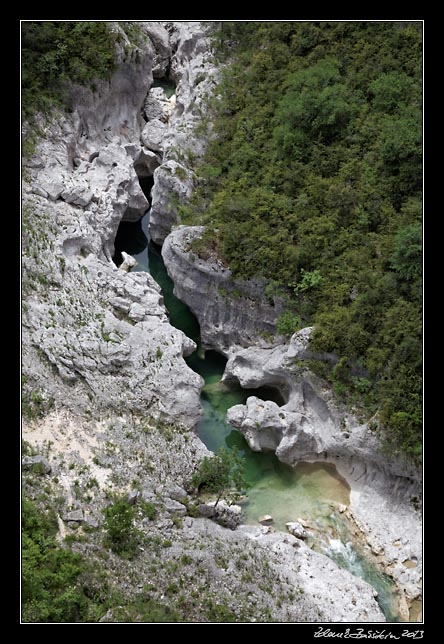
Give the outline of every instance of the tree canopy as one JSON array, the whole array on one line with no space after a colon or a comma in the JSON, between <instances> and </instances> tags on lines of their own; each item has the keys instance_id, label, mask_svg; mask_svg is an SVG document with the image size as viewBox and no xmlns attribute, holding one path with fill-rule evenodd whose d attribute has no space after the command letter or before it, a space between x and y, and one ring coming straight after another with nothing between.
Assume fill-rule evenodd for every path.
<instances>
[{"instance_id":1,"label":"tree canopy","mask_svg":"<svg viewBox=\"0 0 444 644\"><path fill-rule=\"evenodd\" d=\"M106 22L71 21L49 22L39 21L23 21L22 26L22 110L25 118L30 118L37 109L45 113L52 105L66 103L68 98L67 89L68 83L88 84L99 78L107 77L115 66L115 37Z\"/></svg>"},{"instance_id":2,"label":"tree canopy","mask_svg":"<svg viewBox=\"0 0 444 644\"><path fill-rule=\"evenodd\" d=\"M369 415L378 410L387 445L396 451L400 449L418 459L421 453L422 329L422 25L414 22L290 22L272 23L241 22L214 24L215 49L226 65L216 99L209 105L213 132L191 208L184 210L184 222L207 225L204 242L217 248L236 276L247 278L258 275L268 278L272 293L285 299L287 312L280 329L295 330L294 320L316 325L311 347L320 352L334 352L343 362L343 369L319 368L343 398L365 406Z\"/></svg>"}]
</instances>

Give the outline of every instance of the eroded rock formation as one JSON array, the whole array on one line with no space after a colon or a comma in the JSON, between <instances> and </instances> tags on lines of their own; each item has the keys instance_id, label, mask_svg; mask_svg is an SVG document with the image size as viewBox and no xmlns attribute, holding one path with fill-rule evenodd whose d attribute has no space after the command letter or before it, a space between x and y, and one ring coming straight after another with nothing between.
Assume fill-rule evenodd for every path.
<instances>
[{"instance_id":1,"label":"eroded rock formation","mask_svg":"<svg viewBox=\"0 0 444 644\"><path fill-rule=\"evenodd\" d=\"M365 541L406 594L410 602L421 595L422 571L422 532L421 515L416 504L422 492L421 472L400 458L389 458L382 453L380 441L372 423L359 422L353 414L337 405L330 388L304 366L304 359L310 356L308 345L311 328L306 328L292 336L288 344L269 348L251 347L238 351L228 360L223 380L239 382L244 388L255 388L266 385L278 387L287 395L287 403L280 407L274 401L265 401L253 396L247 399L246 405L237 405L228 410L227 421L243 433L251 449L255 451L274 451L282 462L293 465L300 461L313 461L326 460L333 463L351 486L350 515L360 528ZM401 563L413 559L416 563L408 569Z\"/></svg>"},{"instance_id":2,"label":"eroded rock formation","mask_svg":"<svg viewBox=\"0 0 444 644\"><path fill-rule=\"evenodd\" d=\"M102 408L142 412L192 428L199 419L201 378L188 368L183 358L194 349L194 343L169 324L159 287L147 273L122 273L112 262L115 235L121 220L138 220L150 206L140 187L135 168L154 166L152 154L140 144L142 107L153 78L153 65L158 67L165 54L165 38L160 53L156 51L157 35L153 43L148 37L138 49L125 54L123 45L118 51L118 68L109 81L100 81L95 92L87 88L73 87L73 114L58 114L46 129L36 154L27 165L27 181L24 190L23 236L24 260L23 370L33 387L45 391L44 396L81 412L99 413ZM146 24L145 33L164 34L163 26ZM55 370L48 378L48 368Z\"/></svg>"},{"instance_id":3,"label":"eroded rock formation","mask_svg":"<svg viewBox=\"0 0 444 644\"><path fill-rule=\"evenodd\" d=\"M212 348L227 354L236 347L248 346L260 341L263 336L274 332L279 309L265 301L263 293L264 283L259 280L241 281L233 280L231 273L217 258L200 259L192 250L189 245L203 234L203 227L178 226L166 239L162 249L162 254L167 270L175 285L175 293L190 309L199 321L203 347Z\"/></svg>"}]
</instances>

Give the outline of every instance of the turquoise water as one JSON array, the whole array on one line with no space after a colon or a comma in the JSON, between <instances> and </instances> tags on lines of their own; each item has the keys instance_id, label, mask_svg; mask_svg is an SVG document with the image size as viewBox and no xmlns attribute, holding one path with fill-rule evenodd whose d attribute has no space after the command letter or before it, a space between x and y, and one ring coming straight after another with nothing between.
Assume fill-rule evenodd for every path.
<instances>
[{"instance_id":1,"label":"turquoise water","mask_svg":"<svg viewBox=\"0 0 444 644\"><path fill-rule=\"evenodd\" d=\"M203 415L198 428L199 437L211 451L215 451L221 446L232 448L236 446L245 459L245 473L248 486L248 500L243 504L244 522L259 525L258 518L266 514L272 515L274 528L286 531L285 523L302 519L307 522L315 536L307 542L317 550L324 553L355 575L364 579L378 591L378 601L388 621L398 621L396 609L397 603L390 578L378 571L368 558L353 545L346 522L335 510L332 502L348 505L350 492L349 486L333 465L324 463L298 463L294 468L279 462L274 453L252 452L242 434L226 423L226 411L235 404L244 404L250 395L282 404L282 397L275 389L267 388L248 390L221 383L226 361L225 357L214 351L203 352L200 342L200 330L198 322L187 306L175 297L173 291L174 286L166 271L159 248L152 243L148 243L147 217L138 226L133 225L140 249L141 242L140 229L147 240L145 247L134 255L139 264L131 270L149 271L162 289L165 304L168 310L171 324L182 331L196 342L198 349L185 360L190 367L204 378L205 383L201 396Z\"/></svg>"},{"instance_id":2,"label":"turquoise water","mask_svg":"<svg viewBox=\"0 0 444 644\"><path fill-rule=\"evenodd\" d=\"M160 79L156 79L153 81L152 88L159 87L163 88L166 95L168 99L176 92L176 85L172 81Z\"/></svg>"}]
</instances>

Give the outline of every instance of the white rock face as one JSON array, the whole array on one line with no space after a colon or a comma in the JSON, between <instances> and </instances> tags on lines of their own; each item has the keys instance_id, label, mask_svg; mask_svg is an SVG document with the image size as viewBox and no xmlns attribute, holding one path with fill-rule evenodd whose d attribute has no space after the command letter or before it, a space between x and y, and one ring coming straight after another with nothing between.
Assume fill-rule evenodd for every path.
<instances>
[{"instance_id":1,"label":"white rock face","mask_svg":"<svg viewBox=\"0 0 444 644\"><path fill-rule=\"evenodd\" d=\"M313 621L340 622L353 622L364 621L386 622L375 598L376 591L367 583L339 567L329 558L312 550L296 537L279 533L262 532L261 528L249 526L241 526L240 530L251 539L270 550L276 557L276 566L284 570L290 584L297 593L302 591L308 602L314 602L319 612L319 619Z\"/></svg>"},{"instance_id":2,"label":"white rock face","mask_svg":"<svg viewBox=\"0 0 444 644\"><path fill-rule=\"evenodd\" d=\"M228 411L229 422L245 433L254 450L274 449L282 462L293 464L300 460L315 460L321 455L359 458L367 463L373 463L388 473L405 477L417 477L421 474L401 460L384 458L380 452L380 446L377 436L368 423L359 423L353 415L338 407L329 388L303 365L302 361L309 356L308 343L312 328L308 327L293 335L288 344L271 347L250 347L234 352L227 363L223 380L239 382L243 388L257 388L265 385L274 386L282 391L288 402L282 407L271 401L262 401L254 397L249 398L246 405L237 405ZM271 441L274 446L266 447Z\"/></svg>"},{"instance_id":3,"label":"white rock face","mask_svg":"<svg viewBox=\"0 0 444 644\"><path fill-rule=\"evenodd\" d=\"M192 173L184 165L180 164L173 160L168 160L156 169L154 173L154 185L152 189L152 201L155 205L150 212L150 233L152 238L155 243L161 244L169 233L171 229L171 222L176 222L177 204L186 202L191 195L192 187Z\"/></svg>"},{"instance_id":4,"label":"white rock face","mask_svg":"<svg viewBox=\"0 0 444 644\"><path fill-rule=\"evenodd\" d=\"M175 285L175 293L179 299L186 303L199 321L203 346L216 349L221 352L227 354L236 346L247 346L261 340L261 334L274 332L279 310L263 301L263 283L259 281L242 282L233 280L229 269L222 266L219 260L200 260L189 248L191 242L202 235L204 227L178 226L165 240L162 250L162 254L167 270Z\"/></svg>"},{"instance_id":5,"label":"white rock face","mask_svg":"<svg viewBox=\"0 0 444 644\"><path fill-rule=\"evenodd\" d=\"M23 320L23 370L33 382L57 402L77 413L98 413L104 409L135 411L192 428L200 417L199 395L203 380L186 365L183 358L195 348L194 343L169 324L159 287L147 273L126 273L113 265L114 239L120 220L139 220L149 205L141 189L134 167L135 162L154 169L158 158L140 145L140 112L152 80L152 64L160 58L149 38L127 61L122 50L119 54L120 65L109 81L99 81L96 93L88 88L73 88L73 113L57 116L45 130L45 137L40 141L35 160L28 163L29 181L24 188L23 249L23 282L25 306ZM158 42L163 32L161 26L145 25L147 31L154 31ZM48 367L55 373L48 377Z\"/></svg>"}]
</instances>

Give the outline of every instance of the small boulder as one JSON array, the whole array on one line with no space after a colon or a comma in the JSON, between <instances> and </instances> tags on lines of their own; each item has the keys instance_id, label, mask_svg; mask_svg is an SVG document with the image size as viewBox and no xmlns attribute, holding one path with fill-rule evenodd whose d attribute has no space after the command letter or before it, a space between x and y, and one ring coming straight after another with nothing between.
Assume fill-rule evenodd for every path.
<instances>
[{"instance_id":1,"label":"small boulder","mask_svg":"<svg viewBox=\"0 0 444 644\"><path fill-rule=\"evenodd\" d=\"M218 504L214 501L199 505L197 509L200 515L206 518L210 518L223 526L233 530L241 523L242 508L237 505L229 505L222 499Z\"/></svg>"},{"instance_id":2,"label":"small boulder","mask_svg":"<svg viewBox=\"0 0 444 644\"><path fill-rule=\"evenodd\" d=\"M47 198L48 196L48 192L38 185L34 185L31 190L32 193L42 197Z\"/></svg>"},{"instance_id":3,"label":"small boulder","mask_svg":"<svg viewBox=\"0 0 444 644\"><path fill-rule=\"evenodd\" d=\"M275 528L272 526L263 526L261 529L261 533L264 534L268 534L273 533L275 532Z\"/></svg>"},{"instance_id":4,"label":"small boulder","mask_svg":"<svg viewBox=\"0 0 444 644\"><path fill-rule=\"evenodd\" d=\"M299 539L305 539L308 537L308 533L305 529L300 523L296 522L287 522L286 525L287 531L294 536Z\"/></svg>"},{"instance_id":5,"label":"small boulder","mask_svg":"<svg viewBox=\"0 0 444 644\"><path fill-rule=\"evenodd\" d=\"M181 503L170 498L166 498L164 506L166 511L171 514L175 514L179 516L185 516L187 513L187 508Z\"/></svg>"},{"instance_id":6,"label":"small boulder","mask_svg":"<svg viewBox=\"0 0 444 644\"><path fill-rule=\"evenodd\" d=\"M77 509L69 512L64 516L64 520L68 522L72 522L79 523L84 521L84 517L83 512L81 509Z\"/></svg>"},{"instance_id":7,"label":"small boulder","mask_svg":"<svg viewBox=\"0 0 444 644\"><path fill-rule=\"evenodd\" d=\"M50 200L55 201L60 197L64 189L64 185L62 183L49 181L43 181L38 185L44 190L45 190Z\"/></svg>"},{"instance_id":8,"label":"small boulder","mask_svg":"<svg viewBox=\"0 0 444 644\"><path fill-rule=\"evenodd\" d=\"M89 515L85 517L85 523L91 528L98 528L99 524L99 521L94 517Z\"/></svg>"},{"instance_id":9,"label":"small boulder","mask_svg":"<svg viewBox=\"0 0 444 644\"><path fill-rule=\"evenodd\" d=\"M137 501L140 495L140 491L135 489L131 489L127 497L127 501L129 505L134 505Z\"/></svg>"},{"instance_id":10,"label":"small boulder","mask_svg":"<svg viewBox=\"0 0 444 644\"><path fill-rule=\"evenodd\" d=\"M261 525L268 526L272 524L274 520L272 516L270 515L264 515L260 517L259 518L258 520Z\"/></svg>"},{"instance_id":11,"label":"small boulder","mask_svg":"<svg viewBox=\"0 0 444 644\"><path fill-rule=\"evenodd\" d=\"M127 252L122 251L121 256L122 254L123 263L119 266L119 270L123 272L129 272L130 268L131 268L137 264L137 260L136 260L131 256L126 253Z\"/></svg>"},{"instance_id":12,"label":"small boulder","mask_svg":"<svg viewBox=\"0 0 444 644\"><path fill-rule=\"evenodd\" d=\"M167 491L168 496L172 499L180 502L188 497L188 495L184 488L181 487L177 485L168 488Z\"/></svg>"},{"instance_id":13,"label":"small boulder","mask_svg":"<svg viewBox=\"0 0 444 644\"><path fill-rule=\"evenodd\" d=\"M22 460L22 468L25 470L33 470L42 472L45 474L50 474L52 469L49 463L46 458L41 455L36 455L34 456L24 457Z\"/></svg>"}]
</instances>

